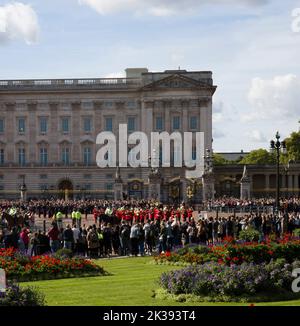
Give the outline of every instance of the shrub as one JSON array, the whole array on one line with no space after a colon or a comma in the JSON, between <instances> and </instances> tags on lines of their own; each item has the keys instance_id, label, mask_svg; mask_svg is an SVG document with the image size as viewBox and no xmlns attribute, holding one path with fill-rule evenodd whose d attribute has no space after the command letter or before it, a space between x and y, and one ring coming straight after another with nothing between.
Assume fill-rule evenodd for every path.
<instances>
[{"instance_id":1,"label":"shrub","mask_svg":"<svg viewBox=\"0 0 300 326\"><path fill-rule=\"evenodd\" d=\"M296 237L300 237L300 228L298 228L293 231L293 235Z\"/></svg>"},{"instance_id":2,"label":"shrub","mask_svg":"<svg viewBox=\"0 0 300 326\"><path fill-rule=\"evenodd\" d=\"M32 287L28 287L22 288L17 285L10 283L7 288L5 292L0 293L0 306L44 306L45 302L44 297L44 295L40 293L37 289Z\"/></svg>"},{"instance_id":3,"label":"shrub","mask_svg":"<svg viewBox=\"0 0 300 326\"><path fill-rule=\"evenodd\" d=\"M260 236L260 235L259 231L258 231L253 228L250 228L240 231L239 235L239 239L243 240L247 242L257 242L259 240Z\"/></svg>"},{"instance_id":4,"label":"shrub","mask_svg":"<svg viewBox=\"0 0 300 326\"><path fill-rule=\"evenodd\" d=\"M65 248L61 248L63 249L59 249L54 255L53 253L53 257L60 259L68 258L72 258L73 257L73 253L72 250Z\"/></svg>"},{"instance_id":5,"label":"shrub","mask_svg":"<svg viewBox=\"0 0 300 326\"><path fill-rule=\"evenodd\" d=\"M197 266L190 266L181 270L172 271L161 275L160 284L168 293L178 295L183 294L214 298L215 301L231 300L238 300L239 297L245 300L250 299L260 294L268 294L267 297L277 294L286 296L288 294L292 296L294 295L291 290L291 284L294 279L292 275L292 269L300 267L300 261L297 261L292 264L288 264L283 261L273 261L269 264L265 264L258 265L246 263L239 265L222 265L212 262Z\"/></svg>"}]
</instances>

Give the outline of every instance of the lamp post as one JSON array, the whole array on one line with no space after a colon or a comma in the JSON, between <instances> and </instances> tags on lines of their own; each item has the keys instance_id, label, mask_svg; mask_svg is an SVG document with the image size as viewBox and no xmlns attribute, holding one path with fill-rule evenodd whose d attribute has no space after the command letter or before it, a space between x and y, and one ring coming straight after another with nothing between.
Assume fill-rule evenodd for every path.
<instances>
[{"instance_id":1,"label":"lamp post","mask_svg":"<svg viewBox=\"0 0 300 326\"><path fill-rule=\"evenodd\" d=\"M206 149L206 152L204 158L204 174L202 180L203 178L203 201L211 200L212 201L214 200L214 196L215 192L214 187L213 163L213 157L212 152L208 149Z\"/></svg>"},{"instance_id":2,"label":"lamp post","mask_svg":"<svg viewBox=\"0 0 300 326\"><path fill-rule=\"evenodd\" d=\"M276 140L271 140L270 144L270 148L271 152L276 154L276 202L275 207L277 214L279 213L280 205L280 153L286 154L286 145L285 141L280 141L280 135L278 131L277 130L276 136L275 134Z\"/></svg>"}]
</instances>

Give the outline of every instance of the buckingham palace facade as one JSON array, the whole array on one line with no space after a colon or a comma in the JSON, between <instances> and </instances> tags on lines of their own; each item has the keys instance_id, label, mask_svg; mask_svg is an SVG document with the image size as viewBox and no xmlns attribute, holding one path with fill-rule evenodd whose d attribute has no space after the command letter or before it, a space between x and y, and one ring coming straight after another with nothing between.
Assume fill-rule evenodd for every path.
<instances>
[{"instance_id":1,"label":"buckingham palace facade","mask_svg":"<svg viewBox=\"0 0 300 326\"><path fill-rule=\"evenodd\" d=\"M212 150L212 98L217 86L213 86L212 72L204 71L169 70L162 72L150 72L146 69L132 68L126 70L126 78L121 78L17 80L0 80L0 198L20 198L20 187L25 184L28 198L41 198L62 197L67 191L69 198L113 198L116 175L116 168L99 168L96 164L96 155L97 151L96 138L100 131L110 131L117 135L119 124L127 124L129 134L135 131L142 131L149 135L152 131L183 132L203 131L205 136L205 148ZM160 196L163 201L185 200L188 181L185 177L185 168L167 168L160 168L161 191ZM149 168L125 168L118 170L118 178L122 180L124 197L143 198L148 197Z\"/></svg>"}]
</instances>

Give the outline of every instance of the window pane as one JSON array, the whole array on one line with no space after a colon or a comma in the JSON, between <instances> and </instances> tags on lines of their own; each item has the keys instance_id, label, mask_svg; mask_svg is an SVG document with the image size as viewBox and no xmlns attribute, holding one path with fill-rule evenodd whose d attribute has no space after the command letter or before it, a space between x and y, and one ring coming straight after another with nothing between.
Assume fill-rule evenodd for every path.
<instances>
[{"instance_id":1,"label":"window pane","mask_svg":"<svg viewBox=\"0 0 300 326\"><path fill-rule=\"evenodd\" d=\"M63 118L62 121L62 130L64 133L68 133L69 131L69 119L67 118Z\"/></svg>"},{"instance_id":2,"label":"window pane","mask_svg":"<svg viewBox=\"0 0 300 326\"><path fill-rule=\"evenodd\" d=\"M89 147L85 147L83 152L84 156L84 164L86 165L90 165L91 163L91 148Z\"/></svg>"},{"instance_id":3,"label":"window pane","mask_svg":"<svg viewBox=\"0 0 300 326\"><path fill-rule=\"evenodd\" d=\"M47 118L43 117L41 118L40 119L40 132L43 133L47 133Z\"/></svg>"},{"instance_id":4,"label":"window pane","mask_svg":"<svg viewBox=\"0 0 300 326\"><path fill-rule=\"evenodd\" d=\"M40 151L40 164L45 166L46 165L48 164L48 153L47 148L41 148Z\"/></svg>"},{"instance_id":5,"label":"window pane","mask_svg":"<svg viewBox=\"0 0 300 326\"><path fill-rule=\"evenodd\" d=\"M163 118L161 117L156 117L156 130L163 130Z\"/></svg>"},{"instance_id":6,"label":"window pane","mask_svg":"<svg viewBox=\"0 0 300 326\"><path fill-rule=\"evenodd\" d=\"M25 150L24 148L20 148L18 152L19 165L24 166L26 163Z\"/></svg>"},{"instance_id":7,"label":"window pane","mask_svg":"<svg viewBox=\"0 0 300 326\"><path fill-rule=\"evenodd\" d=\"M2 119L0 119L0 133L4 133L4 120Z\"/></svg>"},{"instance_id":8,"label":"window pane","mask_svg":"<svg viewBox=\"0 0 300 326\"><path fill-rule=\"evenodd\" d=\"M197 155L196 147L197 146L193 145L192 150L192 160L196 160L197 156L196 153Z\"/></svg>"},{"instance_id":9,"label":"window pane","mask_svg":"<svg viewBox=\"0 0 300 326\"><path fill-rule=\"evenodd\" d=\"M18 121L18 129L19 133L24 133L25 131L25 120L24 118L20 118Z\"/></svg>"},{"instance_id":10,"label":"window pane","mask_svg":"<svg viewBox=\"0 0 300 326\"><path fill-rule=\"evenodd\" d=\"M174 117L173 118L173 129L180 129L180 117L178 116Z\"/></svg>"},{"instance_id":11,"label":"window pane","mask_svg":"<svg viewBox=\"0 0 300 326\"><path fill-rule=\"evenodd\" d=\"M91 119L89 118L84 118L84 131L87 132L91 132L92 127L91 124Z\"/></svg>"},{"instance_id":12,"label":"window pane","mask_svg":"<svg viewBox=\"0 0 300 326\"><path fill-rule=\"evenodd\" d=\"M130 131L130 132L135 130L135 118L133 117L129 117L128 120L128 131Z\"/></svg>"},{"instance_id":13,"label":"window pane","mask_svg":"<svg viewBox=\"0 0 300 326\"><path fill-rule=\"evenodd\" d=\"M198 129L198 121L197 116L194 116L190 117L190 129Z\"/></svg>"},{"instance_id":14,"label":"window pane","mask_svg":"<svg viewBox=\"0 0 300 326\"><path fill-rule=\"evenodd\" d=\"M5 161L4 154L4 149L0 149L0 165L3 165Z\"/></svg>"},{"instance_id":15,"label":"window pane","mask_svg":"<svg viewBox=\"0 0 300 326\"><path fill-rule=\"evenodd\" d=\"M105 121L105 130L108 131L113 131L113 123L112 118L106 118Z\"/></svg>"},{"instance_id":16,"label":"window pane","mask_svg":"<svg viewBox=\"0 0 300 326\"><path fill-rule=\"evenodd\" d=\"M70 152L69 148L63 148L62 151L62 160L63 164L68 165L69 165L70 161Z\"/></svg>"}]
</instances>

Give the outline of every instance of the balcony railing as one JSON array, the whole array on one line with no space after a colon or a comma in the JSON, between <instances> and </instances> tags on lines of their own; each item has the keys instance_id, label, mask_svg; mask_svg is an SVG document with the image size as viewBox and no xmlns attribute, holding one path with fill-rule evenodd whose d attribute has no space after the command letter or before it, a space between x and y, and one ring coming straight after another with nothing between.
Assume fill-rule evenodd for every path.
<instances>
[{"instance_id":1,"label":"balcony railing","mask_svg":"<svg viewBox=\"0 0 300 326\"><path fill-rule=\"evenodd\" d=\"M84 89L89 88L98 89L121 88L134 88L142 85L141 79L135 78L97 78L95 79L46 79L24 80L0 80L0 90L21 90L52 89L71 89L78 88Z\"/></svg>"}]
</instances>

